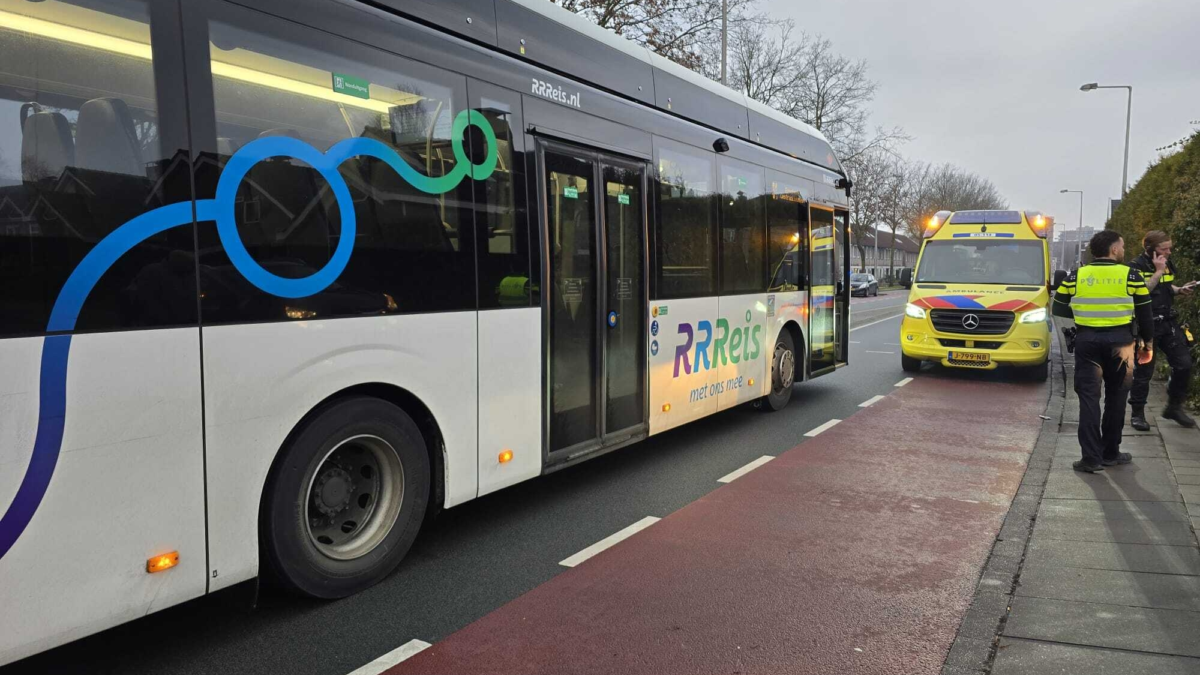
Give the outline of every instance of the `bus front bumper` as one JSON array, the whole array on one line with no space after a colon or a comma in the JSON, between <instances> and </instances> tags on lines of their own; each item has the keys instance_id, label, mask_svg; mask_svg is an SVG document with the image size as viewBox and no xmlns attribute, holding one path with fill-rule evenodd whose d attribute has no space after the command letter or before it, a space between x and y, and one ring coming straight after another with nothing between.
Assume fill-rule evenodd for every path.
<instances>
[{"instance_id":1,"label":"bus front bumper","mask_svg":"<svg viewBox=\"0 0 1200 675\"><path fill-rule=\"evenodd\" d=\"M1017 366L1035 366L1043 364L1049 358L1050 344L1050 331L1048 322L1026 323L1016 322L1007 334L994 336L972 336L941 333L934 330L928 319L921 319L905 316L901 328L900 340L902 353L906 356L924 361L936 361L947 367L966 368L980 370L993 370L1002 365Z\"/></svg>"}]
</instances>

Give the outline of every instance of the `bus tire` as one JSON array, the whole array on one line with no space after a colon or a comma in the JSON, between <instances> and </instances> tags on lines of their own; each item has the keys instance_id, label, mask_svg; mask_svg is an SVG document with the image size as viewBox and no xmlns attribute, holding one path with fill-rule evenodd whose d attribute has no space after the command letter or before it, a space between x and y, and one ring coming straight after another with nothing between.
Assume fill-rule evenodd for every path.
<instances>
[{"instance_id":1,"label":"bus tire","mask_svg":"<svg viewBox=\"0 0 1200 675\"><path fill-rule=\"evenodd\" d=\"M916 373L920 371L922 361L914 357L911 357L902 353L901 358L901 364L903 372L912 373Z\"/></svg>"},{"instance_id":2,"label":"bus tire","mask_svg":"<svg viewBox=\"0 0 1200 675\"><path fill-rule=\"evenodd\" d=\"M352 397L333 402L307 421L294 435L275 462L264 493L260 523L260 542L263 564L273 580L292 592L322 600L347 597L379 582L397 567L413 544L425 516L430 493L430 462L419 428L401 408L373 397Z\"/></svg>"},{"instance_id":3,"label":"bus tire","mask_svg":"<svg viewBox=\"0 0 1200 675\"><path fill-rule=\"evenodd\" d=\"M796 353L792 336L788 329L784 328L779 334L772 353L771 366L771 391L763 400L764 404L759 407L765 411L777 411L783 409L789 402L793 392L793 386L795 381Z\"/></svg>"}]
</instances>

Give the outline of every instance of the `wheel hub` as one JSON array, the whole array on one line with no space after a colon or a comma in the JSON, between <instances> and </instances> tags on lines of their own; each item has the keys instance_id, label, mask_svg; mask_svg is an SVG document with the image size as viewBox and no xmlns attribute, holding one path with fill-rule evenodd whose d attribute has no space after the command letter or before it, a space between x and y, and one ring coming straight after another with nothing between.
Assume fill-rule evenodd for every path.
<instances>
[{"instance_id":1,"label":"wheel hub","mask_svg":"<svg viewBox=\"0 0 1200 675\"><path fill-rule=\"evenodd\" d=\"M775 367L773 370L773 380L774 390L777 392L783 391L792 386L794 379L794 358L791 351L781 346L777 346L774 357Z\"/></svg>"},{"instance_id":2,"label":"wheel hub","mask_svg":"<svg viewBox=\"0 0 1200 675\"><path fill-rule=\"evenodd\" d=\"M312 494L314 506L325 516L332 517L342 512L349 506L351 497L356 488L350 473L339 467L330 466L325 469L314 484Z\"/></svg>"}]
</instances>

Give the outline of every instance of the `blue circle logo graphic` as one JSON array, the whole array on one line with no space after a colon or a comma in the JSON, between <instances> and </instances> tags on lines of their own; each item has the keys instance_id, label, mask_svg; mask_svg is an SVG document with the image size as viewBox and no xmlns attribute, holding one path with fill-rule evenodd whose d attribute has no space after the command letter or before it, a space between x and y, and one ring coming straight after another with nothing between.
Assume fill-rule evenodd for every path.
<instances>
[{"instance_id":1,"label":"blue circle logo graphic","mask_svg":"<svg viewBox=\"0 0 1200 675\"><path fill-rule=\"evenodd\" d=\"M657 336L659 332L659 324L657 320L653 320L651 326L651 332L652 336Z\"/></svg>"},{"instance_id":2,"label":"blue circle logo graphic","mask_svg":"<svg viewBox=\"0 0 1200 675\"><path fill-rule=\"evenodd\" d=\"M651 355L657 356L659 350L659 344L657 340L653 340L651 343L650 348Z\"/></svg>"},{"instance_id":3,"label":"blue circle logo graphic","mask_svg":"<svg viewBox=\"0 0 1200 675\"><path fill-rule=\"evenodd\" d=\"M211 220L216 222L219 239L235 268L253 285L272 295L288 298L308 297L324 290L342 274L353 252L357 224L352 197L337 168L350 157L366 156L384 161L415 189L433 195L453 190L466 177L482 181L491 175L498 163L498 146L494 130L481 112L465 109L453 119L451 146L456 166L443 177L426 176L411 166L389 146L371 138L352 138L340 141L324 153L297 139L281 136L260 138L246 144L230 157L220 175L215 198L169 204L137 216L118 227L95 245L68 277L55 301L46 329L49 334L74 330L78 315L91 290L109 268L136 245L172 227ZM340 240L326 266L305 278L284 278L267 271L251 257L240 237L235 218L235 198L244 177L256 163L272 157L288 157L305 162L322 175L333 191L341 218ZM72 335L50 335L44 338L40 368L39 417L32 456L16 495L0 519L0 559L5 556L26 528L44 497L59 457L66 420L67 368ZM486 153L482 163L472 163L463 146L463 135L469 126L477 127L486 141Z\"/></svg>"},{"instance_id":4,"label":"blue circle logo graphic","mask_svg":"<svg viewBox=\"0 0 1200 675\"><path fill-rule=\"evenodd\" d=\"M611 327L615 327L618 321L618 313L614 311L611 311L608 316L608 325Z\"/></svg>"}]
</instances>

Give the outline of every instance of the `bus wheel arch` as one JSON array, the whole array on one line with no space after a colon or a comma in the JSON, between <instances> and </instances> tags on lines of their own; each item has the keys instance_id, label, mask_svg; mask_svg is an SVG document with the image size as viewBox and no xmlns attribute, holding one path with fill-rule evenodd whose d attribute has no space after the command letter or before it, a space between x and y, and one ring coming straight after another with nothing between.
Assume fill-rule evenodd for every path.
<instances>
[{"instance_id":1,"label":"bus wheel arch","mask_svg":"<svg viewBox=\"0 0 1200 675\"><path fill-rule=\"evenodd\" d=\"M386 384L362 384L336 392L315 406L297 422L277 452L261 489L258 519L260 571L287 589L312 597L330 599L348 596L381 581L402 562L420 530L443 505L445 489L444 469L446 462L440 429L426 406L408 391ZM322 502L327 491L343 491L346 498L332 505Z\"/></svg>"}]
</instances>

